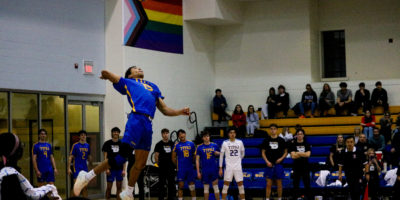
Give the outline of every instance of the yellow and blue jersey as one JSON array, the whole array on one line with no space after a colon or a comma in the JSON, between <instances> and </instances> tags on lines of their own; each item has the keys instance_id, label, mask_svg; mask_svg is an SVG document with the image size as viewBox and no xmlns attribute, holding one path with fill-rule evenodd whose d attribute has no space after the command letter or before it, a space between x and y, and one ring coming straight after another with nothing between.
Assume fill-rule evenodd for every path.
<instances>
[{"instance_id":1,"label":"yellow and blue jersey","mask_svg":"<svg viewBox=\"0 0 400 200\"><path fill-rule=\"evenodd\" d=\"M127 95L128 101L132 108L132 112L136 112L148 115L153 118L156 110L156 104L159 98L165 98L161 94L160 90L155 84L145 80L141 79L129 79L121 77L118 83L113 84L114 88L123 95Z\"/></svg>"},{"instance_id":2,"label":"yellow and blue jersey","mask_svg":"<svg viewBox=\"0 0 400 200\"><path fill-rule=\"evenodd\" d=\"M82 170L86 170L88 169L87 164L88 157L90 154L90 148L88 143L84 143L76 142L78 143L74 143L71 149L70 155L73 155L74 157L74 168L75 172L78 171Z\"/></svg>"},{"instance_id":3,"label":"yellow and blue jersey","mask_svg":"<svg viewBox=\"0 0 400 200\"><path fill-rule=\"evenodd\" d=\"M52 154L52 148L50 144L46 142L37 142L39 143L35 143L32 150L32 154L36 155L37 156L36 158L37 166L39 170L41 173L48 172L53 170L51 162L50 157Z\"/></svg>"},{"instance_id":4,"label":"yellow and blue jersey","mask_svg":"<svg viewBox=\"0 0 400 200\"><path fill-rule=\"evenodd\" d=\"M215 156L215 152L219 152L219 148L217 144L213 143L207 144L209 145L202 144L197 147L196 154L200 156L200 165L202 169L203 173L205 171L216 171L218 168L217 161L217 157Z\"/></svg>"},{"instance_id":5,"label":"yellow and blue jersey","mask_svg":"<svg viewBox=\"0 0 400 200\"><path fill-rule=\"evenodd\" d=\"M187 142L180 142L176 144L173 151L176 152L177 158L177 167L178 171L181 169L193 169L193 160L195 152L195 147L194 143L190 141L185 141Z\"/></svg>"}]
</instances>

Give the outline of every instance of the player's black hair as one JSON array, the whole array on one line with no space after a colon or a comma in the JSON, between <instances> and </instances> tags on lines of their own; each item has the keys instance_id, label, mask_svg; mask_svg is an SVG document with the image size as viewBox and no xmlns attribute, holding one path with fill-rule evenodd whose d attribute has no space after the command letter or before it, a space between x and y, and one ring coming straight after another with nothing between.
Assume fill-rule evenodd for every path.
<instances>
[{"instance_id":1,"label":"player's black hair","mask_svg":"<svg viewBox=\"0 0 400 200\"><path fill-rule=\"evenodd\" d=\"M232 131L235 131L235 134L237 132L235 127L231 127L228 129L228 133Z\"/></svg>"},{"instance_id":2,"label":"player's black hair","mask_svg":"<svg viewBox=\"0 0 400 200\"><path fill-rule=\"evenodd\" d=\"M271 125L270 123L270 128L273 127L278 128L278 125L274 123L272 123Z\"/></svg>"},{"instance_id":3,"label":"player's black hair","mask_svg":"<svg viewBox=\"0 0 400 200\"><path fill-rule=\"evenodd\" d=\"M169 133L169 129L165 128L164 127L161 131L161 134L166 132Z\"/></svg>"},{"instance_id":4,"label":"player's black hair","mask_svg":"<svg viewBox=\"0 0 400 200\"><path fill-rule=\"evenodd\" d=\"M79 137L81 134L85 134L87 137L87 132L84 130L80 130L78 133Z\"/></svg>"},{"instance_id":5,"label":"player's black hair","mask_svg":"<svg viewBox=\"0 0 400 200\"><path fill-rule=\"evenodd\" d=\"M283 85L279 85L278 87L278 91L279 89L283 89L285 92L285 87Z\"/></svg>"},{"instance_id":6,"label":"player's black hair","mask_svg":"<svg viewBox=\"0 0 400 200\"><path fill-rule=\"evenodd\" d=\"M300 132L302 132L305 137L305 133L304 129L299 128L301 129L296 129L295 135L296 135Z\"/></svg>"},{"instance_id":7,"label":"player's black hair","mask_svg":"<svg viewBox=\"0 0 400 200\"><path fill-rule=\"evenodd\" d=\"M210 135L211 134L207 131L203 131L201 134L202 137L204 137L208 135L209 137Z\"/></svg>"},{"instance_id":8,"label":"player's black hair","mask_svg":"<svg viewBox=\"0 0 400 200\"><path fill-rule=\"evenodd\" d=\"M117 127L115 127L111 129L111 133L116 132L121 133L121 130Z\"/></svg>"},{"instance_id":9,"label":"player's black hair","mask_svg":"<svg viewBox=\"0 0 400 200\"><path fill-rule=\"evenodd\" d=\"M353 135L349 135L351 136L347 136L345 139L345 141L346 141L350 139L356 140L355 139Z\"/></svg>"},{"instance_id":10,"label":"player's black hair","mask_svg":"<svg viewBox=\"0 0 400 200\"><path fill-rule=\"evenodd\" d=\"M178 137L179 137L181 133L185 133L186 134L185 130L181 129L180 128L177 132Z\"/></svg>"},{"instance_id":11,"label":"player's black hair","mask_svg":"<svg viewBox=\"0 0 400 200\"><path fill-rule=\"evenodd\" d=\"M365 89L365 84L366 83L362 82L360 84L359 82L359 87L364 87Z\"/></svg>"},{"instance_id":12,"label":"player's black hair","mask_svg":"<svg viewBox=\"0 0 400 200\"><path fill-rule=\"evenodd\" d=\"M39 129L38 134L39 136L41 132L44 132L47 136L47 132L46 129Z\"/></svg>"},{"instance_id":13,"label":"player's black hair","mask_svg":"<svg viewBox=\"0 0 400 200\"><path fill-rule=\"evenodd\" d=\"M132 66L130 67L126 70L125 75L124 77L126 78L130 77L128 76L131 75L131 69L134 68L138 68L136 66Z\"/></svg>"},{"instance_id":14,"label":"player's black hair","mask_svg":"<svg viewBox=\"0 0 400 200\"><path fill-rule=\"evenodd\" d=\"M382 85L381 81L377 81L375 84L375 86L379 86L378 85L382 86Z\"/></svg>"},{"instance_id":15,"label":"player's black hair","mask_svg":"<svg viewBox=\"0 0 400 200\"><path fill-rule=\"evenodd\" d=\"M215 93L220 92L222 92L221 89L217 89L216 88Z\"/></svg>"}]
</instances>

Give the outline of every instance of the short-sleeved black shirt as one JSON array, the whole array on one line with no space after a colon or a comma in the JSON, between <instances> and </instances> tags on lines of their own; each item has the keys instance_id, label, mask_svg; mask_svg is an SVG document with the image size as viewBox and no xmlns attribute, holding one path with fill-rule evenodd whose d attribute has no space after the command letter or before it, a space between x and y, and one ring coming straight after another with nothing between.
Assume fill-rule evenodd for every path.
<instances>
[{"instance_id":1,"label":"short-sleeved black shirt","mask_svg":"<svg viewBox=\"0 0 400 200\"><path fill-rule=\"evenodd\" d=\"M345 148L344 145L338 145L338 147L336 144L332 145L330 149L330 153L333 153L333 160L335 164L335 166L338 164L339 160L342 156L342 150L346 149Z\"/></svg>"},{"instance_id":2,"label":"short-sleeved black shirt","mask_svg":"<svg viewBox=\"0 0 400 200\"><path fill-rule=\"evenodd\" d=\"M310 145L304 142L299 143L296 141L295 141L290 145L289 150L289 152L306 152L311 151L311 149ZM293 159L294 162L293 165L294 168L301 168L307 166L308 166L308 158L300 157L302 158Z\"/></svg>"},{"instance_id":3,"label":"short-sleeved black shirt","mask_svg":"<svg viewBox=\"0 0 400 200\"><path fill-rule=\"evenodd\" d=\"M121 148L121 142L119 139L118 142L115 142L111 140L107 140L103 145L102 150L103 152L107 152L107 157L108 159L113 158L118 155ZM123 165L119 166L111 166L111 169L114 170L119 170L123 169Z\"/></svg>"},{"instance_id":4,"label":"short-sleeved black shirt","mask_svg":"<svg viewBox=\"0 0 400 200\"><path fill-rule=\"evenodd\" d=\"M158 163L160 167L165 166L165 167L169 167L174 166L172 162L172 151L174 147L174 143L171 141L165 142L161 140L161 141L156 144L154 151L159 153L159 155L158 159L159 163Z\"/></svg>"},{"instance_id":5,"label":"short-sleeved black shirt","mask_svg":"<svg viewBox=\"0 0 400 200\"><path fill-rule=\"evenodd\" d=\"M343 166L343 169L347 178L351 177L352 178L362 178L364 165L366 164L366 158L365 154L361 151L354 147L353 151L347 151L347 149L342 149L342 155L343 153L342 159L339 159L339 165Z\"/></svg>"},{"instance_id":6,"label":"short-sleeved black shirt","mask_svg":"<svg viewBox=\"0 0 400 200\"><path fill-rule=\"evenodd\" d=\"M274 165L276 161L284 155L286 147L286 143L284 139L280 137L275 138L269 137L267 137L263 142L260 147L265 150L265 153L268 160L270 162Z\"/></svg>"}]
</instances>

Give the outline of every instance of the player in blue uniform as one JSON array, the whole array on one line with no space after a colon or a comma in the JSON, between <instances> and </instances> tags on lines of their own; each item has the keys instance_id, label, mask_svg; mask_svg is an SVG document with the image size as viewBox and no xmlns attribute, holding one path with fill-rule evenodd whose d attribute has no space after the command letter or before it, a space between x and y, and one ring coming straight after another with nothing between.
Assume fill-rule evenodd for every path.
<instances>
[{"instance_id":1,"label":"player in blue uniform","mask_svg":"<svg viewBox=\"0 0 400 200\"><path fill-rule=\"evenodd\" d=\"M38 133L39 137L39 141L33 145L32 154L32 159L33 165L37 178L38 186L42 186L46 184L46 183L50 184L54 184L55 180L55 175L58 174L55 161L53 156L51 144L50 144L46 142L47 136L47 131L44 129L40 129Z\"/></svg>"},{"instance_id":2,"label":"player in blue uniform","mask_svg":"<svg viewBox=\"0 0 400 200\"><path fill-rule=\"evenodd\" d=\"M196 200L196 195L195 186L194 182L196 177L195 172L193 168L193 162L195 154L196 148L194 143L186 140L186 132L181 129L177 132L180 142L176 144L173 150L172 156L172 160L175 165L176 163L177 169L177 179L179 188L178 195L178 199L181 200L183 199L183 192L184 182L187 182L190 192L191 192L192 200Z\"/></svg>"},{"instance_id":3,"label":"player in blue uniform","mask_svg":"<svg viewBox=\"0 0 400 200\"><path fill-rule=\"evenodd\" d=\"M107 170L112 166L119 165L125 162L130 154L132 153L132 146L135 150L136 160L134 165L131 169L127 189L120 193L121 200L134 200L132 195L134 188L134 186L143 168L145 167L150 149L152 140L152 121L157 107L161 113L167 116L189 115L189 108L187 107L177 110L168 107L164 102L160 91L156 84L143 80L144 74L141 68L132 65L125 73L125 78L119 76L106 70L101 71L101 79L108 80L113 83L114 88L123 95L127 95L128 101L132 108L132 112L129 114L125 129L120 152L121 154L112 159L107 159L88 173L82 173L78 178L74 186L74 193L75 195L79 194L82 188L87 185L89 181L99 174Z\"/></svg>"},{"instance_id":4,"label":"player in blue uniform","mask_svg":"<svg viewBox=\"0 0 400 200\"><path fill-rule=\"evenodd\" d=\"M68 172L68 173L73 175L74 182L76 182L79 173L83 171L83 172L87 172L88 170L88 161L91 166L91 164L90 147L88 143L86 142L87 136L87 132L83 130L79 131L79 138L80 138L79 142L74 143L71 149L70 155L68 161L68 166L71 166L72 161L74 162L73 165L73 169L72 171L69 167ZM83 187L82 194L83 198L88 196L87 187ZM79 196L79 193L76 195L75 196Z\"/></svg>"},{"instance_id":5,"label":"player in blue uniform","mask_svg":"<svg viewBox=\"0 0 400 200\"><path fill-rule=\"evenodd\" d=\"M219 156L219 148L217 144L210 142L210 136L209 132L205 131L202 134L203 144L199 145L196 150L196 161L197 177L203 181L204 187L204 199L207 200L209 199L209 185L211 182L214 190L215 199L219 200L218 176L218 167L217 163L216 156ZM199 171L201 166L201 172Z\"/></svg>"}]
</instances>

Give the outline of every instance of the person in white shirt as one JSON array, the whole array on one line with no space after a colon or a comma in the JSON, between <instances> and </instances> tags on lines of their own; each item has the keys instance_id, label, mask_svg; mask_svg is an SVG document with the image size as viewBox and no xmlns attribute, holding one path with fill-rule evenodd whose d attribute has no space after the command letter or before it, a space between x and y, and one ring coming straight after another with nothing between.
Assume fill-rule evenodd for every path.
<instances>
[{"instance_id":1,"label":"person in white shirt","mask_svg":"<svg viewBox=\"0 0 400 200\"><path fill-rule=\"evenodd\" d=\"M288 127L283 127L282 129L282 133L279 134L279 137L283 138L285 141L285 142L289 142L293 140L293 137L292 132L291 134Z\"/></svg>"},{"instance_id":2,"label":"person in white shirt","mask_svg":"<svg viewBox=\"0 0 400 200\"><path fill-rule=\"evenodd\" d=\"M219 175L222 176L223 172L222 168L223 164L224 154L225 156L225 166L224 181L224 185L222 191L222 200L226 199L228 189L231 181L234 177L237 183L239 191L240 199L243 200L245 199L245 195L243 181L243 177L242 166L241 162L244 157L245 153L245 149L242 141L236 138L236 133L235 129L229 129L229 140L224 141L221 148L219 164Z\"/></svg>"}]
</instances>

